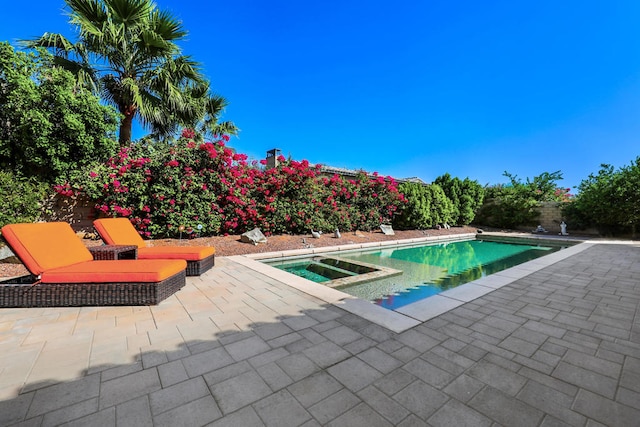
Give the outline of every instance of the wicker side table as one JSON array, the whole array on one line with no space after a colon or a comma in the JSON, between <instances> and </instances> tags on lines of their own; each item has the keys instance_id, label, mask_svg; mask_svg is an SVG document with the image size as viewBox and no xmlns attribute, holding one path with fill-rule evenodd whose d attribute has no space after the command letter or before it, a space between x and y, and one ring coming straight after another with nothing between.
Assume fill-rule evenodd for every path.
<instances>
[{"instance_id":1,"label":"wicker side table","mask_svg":"<svg viewBox=\"0 0 640 427\"><path fill-rule=\"evenodd\" d=\"M135 245L102 245L88 248L95 260L112 260L133 259L137 259L137 251L138 247Z\"/></svg>"}]
</instances>

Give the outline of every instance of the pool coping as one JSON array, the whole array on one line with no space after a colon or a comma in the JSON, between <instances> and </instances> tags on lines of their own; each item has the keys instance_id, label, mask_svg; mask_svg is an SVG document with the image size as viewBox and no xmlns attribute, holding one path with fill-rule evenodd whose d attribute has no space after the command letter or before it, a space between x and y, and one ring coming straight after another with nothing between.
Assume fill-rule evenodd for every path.
<instances>
[{"instance_id":1,"label":"pool coping","mask_svg":"<svg viewBox=\"0 0 640 427\"><path fill-rule=\"evenodd\" d=\"M325 247L232 256L228 258L254 271L260 273L328 303L352 313L395 332L400 333L513 282L524 277L585 250L594 244L575 238L551 238L550 236L510 235L503 233L465 233L456 235L434 236L420 238ZM387 309L332 288L314 282L268 265L260 260L299 256L382 247L397 247L424 243L461 241L486 237L494 238L525 239L539 242L544 240L571 243L572 246L462 285L425 299L404 306L394 310Z\"/></svg>"}]
</instances>

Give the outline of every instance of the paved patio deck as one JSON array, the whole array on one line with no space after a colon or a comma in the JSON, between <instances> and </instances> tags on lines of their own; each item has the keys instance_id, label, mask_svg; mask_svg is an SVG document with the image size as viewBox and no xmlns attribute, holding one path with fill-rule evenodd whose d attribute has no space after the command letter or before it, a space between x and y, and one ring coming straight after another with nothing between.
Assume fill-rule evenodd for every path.
<instances>
[{"instance_id":1,"label":"paved patio deck","mask_svg":"<svg viewBox=\"0 0 640 427\"><path fill-rule=\"evenodd\" d=\"M640 425L640 246L632 243L582 243L560 256L472 285L475 299L453 294L446 298L460 302L449 311L426 315L419 308L380 320L367 307L373 305L332 293L309 295L301 283L284 276L257 271L248 257L217 258L215 268L202 276L188 278L186 287L156 307L0 309L0 425L36 426L67 425L134 426L157 425L268 426L495 426L635 426Z\"/></svg>"}]
</instances>

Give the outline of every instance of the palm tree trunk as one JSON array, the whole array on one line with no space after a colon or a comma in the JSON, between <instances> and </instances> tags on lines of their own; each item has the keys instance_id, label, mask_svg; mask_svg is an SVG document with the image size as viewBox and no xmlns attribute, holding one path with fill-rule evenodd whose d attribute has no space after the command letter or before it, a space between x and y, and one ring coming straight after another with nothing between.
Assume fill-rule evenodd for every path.
<instances>
[{"instance_id":1,"label":"palm tree trunk","mask_svg":"<svg viewBox=\"0 0 640 427\"><path fill-rule=\"evenodd\" d=\"M135 106L129 106L124 108L121 108L121 112L124 116L121 122L119 136L119 140L120 146L125 146L129 145L131 141L132 131L132 124L135 113Z\"/></svg>"}]
</instances>

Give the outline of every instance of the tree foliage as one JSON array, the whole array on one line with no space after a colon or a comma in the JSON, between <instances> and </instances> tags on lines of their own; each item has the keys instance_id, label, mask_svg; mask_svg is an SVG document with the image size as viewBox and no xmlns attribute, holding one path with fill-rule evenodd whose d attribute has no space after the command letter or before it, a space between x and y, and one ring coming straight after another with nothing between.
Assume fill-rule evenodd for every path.
<instances>
[{"instance_id":1,"label":"tree foliage","mask_svg":"<svg viewBox=\"0 0 640 427\"><path fill-rule=\"evenodd\" d=\"M485 201L478 214L478 222L486 225L505 228L512 228L524 225L534 225L539 215L538 207L541 202L556 201L567 201L569 189L558 188L557 181L562 180L562 175L560 171L550 173L546 171L530 180L528 177L524 183L516 176L504 171L504 174L511 182L507 185L499 185L487 187Z\"/></svg>"},{"instance_id":2,"label":"tree foliage","mask_svg":"<svg viewBox=\"0 0 640 427\"><path fill-rule=\"evenodd\" d=\"M578 187L579 192L575 199L563 211L569 221L576 226L585 227L595 227L603 234L618 234L630 232L634 237L640 220L640 156L631 163L616 170L611 165L603 164L597 174L590 174L588 178L582 181Z\"/></svg>"},{"instance_id":3,"label":"tree foliage","mask_svg":"<svg viewBox=\"0 0 640 427\"><path fill-rule=\"evenodd\" d=\"M198 127L210 134L234 134L238 129L230 122L218 123L219 116L226 103L225 99L211 93L209 83L200 73L200 65L187 55L182 55L178 43L184 40L187 33L177 19L166 11L159 10L152 0L65 0L69 13L70 21L78 30L78 40L74 43L61 34L47 33L36 39L24 43L29 47L45 47L53 50L57 64L73 72L79 84L92 89L117 108L122 115L119 136L120 144L124 146L131 141L132 121L138 119L156 136L165 137L176 132L180 126Z\"/></svg>"},{"instance_id":4,"label":"tree foliage","mask_svg":"<svg viewBox=\"0 0 640 427\"><path fill-rule=\"evenodd\" d=\"M0 227L10 223L31 222L35 221L39 216L41 212L42 201L49 188L46 184L39 183L36 179L17 176L13 173L9 171L0 171Z\"/></svg>"},{"instance_id":5,"label":"tree foliage","mask_svg":"<svg viewBox=\"0 0 640 427\"><path fill-rule=\"evenodd\" d=\"M406 202L400 209L398 214L394 219L394 227L401 229L424 229L431 228L439 224L452 223L455 210L453 203L449 199L441 187L437 184L424 185L417 183L410 183L406 182L399 185L398 190L405 196Z\"/></svg>"},{"instance_id":6,"label":"tree foliage","mask_svg":"<svg viewBox=\"0 0 640 427\"><path fill-rule=\"evenodd\" d=\"M18 52L6 42L0 44L0 167L22 177L36 177L41 181L51 183L66 179L71 171L96 160L105 160L112 154L117 146L115 139L115 130L117 126L117 114L112 108L100 104L100 100L87 90L75 86L73 76L67 71L53 66L51 55L44 51L30 53Z\"/></svg>"},{"instance_id":7,"label":"tree foliage","mask_svg":"<svg viewBox=\"0 0 640 427\"><path fill-rule=\"evenodd\" d=\"M473 181L468 178L461 180L456 177L452 177L447 173L435 179L434 183L439 185L443 190L446 195L451 201L453 205L452 220L452 224L457 225L469 225L474 219L477 211L483 203L484 197L484 189L477 181Z\"/></svg>"}]
</instances>

